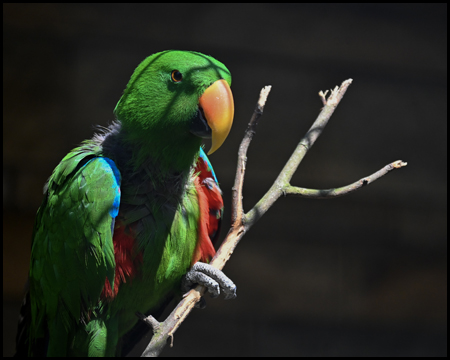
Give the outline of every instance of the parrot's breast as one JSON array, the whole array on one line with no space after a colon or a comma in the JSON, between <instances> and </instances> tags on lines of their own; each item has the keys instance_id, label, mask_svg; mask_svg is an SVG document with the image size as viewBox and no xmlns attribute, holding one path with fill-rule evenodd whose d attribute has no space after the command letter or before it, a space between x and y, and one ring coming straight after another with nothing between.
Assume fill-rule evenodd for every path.
<instances>
[{"instance_id":1,"label":"parrot's breast","mask_svg":"<svg viewBox=\"0 0 450 360\"><path fill-rule=\"evenodd\" d=\"M132 150L123 146L110 137L106 149L107 155L115 160L122 177L119 213L115 219L113 239L116 267L113 287L106 281L101 297L108 302L111 315L119 312L121 319L121 335L137 322L136 312L152 313L167 299L180 292L182 277L196 261L209 262L216 252L211 241L217 237L223 208L222 196L213 170L203 150L186 172L168 172L162 169L149 158L136 170L130 164Z\"/></svg>"}]
</instances>

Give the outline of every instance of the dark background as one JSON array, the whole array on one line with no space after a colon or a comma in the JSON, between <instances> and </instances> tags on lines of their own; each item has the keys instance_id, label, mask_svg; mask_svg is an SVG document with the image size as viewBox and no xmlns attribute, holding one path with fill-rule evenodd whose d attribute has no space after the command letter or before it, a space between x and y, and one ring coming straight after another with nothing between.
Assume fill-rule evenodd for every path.
<instances>
[{"instance_id":1,"label":"dark background","mask_svg":"<svg viewBox=\"0 0 450 360\"><path fill-rule=\"evenodd\" d=\"M235 124L224 146L210 158L225 194L225 231L229 226L231 189L234 177L238 147L262 86L273 85L257 134L250 148L244 193L244 207L248 211L267 190L297 144L322 108L317 91L329 89L349 78L355 79L326 129L302 163L291 184L310 188L328 188L346 185L372 173L396 159L407 161L408 167L393 172L355 194L332 200L309 200L291 197L281 198L244 238L224 270L238 285L238 297L235 301L207 300L208 309L194 311L176 334L173 348L168 347L162 355L204 356L217 355L247 356L276 355L319 356L445 356L447 352L447 34L447 5L37 5L3 5L3 236L3 355L12 355L19 306L27 273L34 216L42 198L42 186L63 155L83 140L92 136L94 124L107 125L113 118L112 112L134 68L148 55L166 49L196 50L213 56L227 65L233 76L232 90L235 98Z\"/></svg>"}]
</instances>

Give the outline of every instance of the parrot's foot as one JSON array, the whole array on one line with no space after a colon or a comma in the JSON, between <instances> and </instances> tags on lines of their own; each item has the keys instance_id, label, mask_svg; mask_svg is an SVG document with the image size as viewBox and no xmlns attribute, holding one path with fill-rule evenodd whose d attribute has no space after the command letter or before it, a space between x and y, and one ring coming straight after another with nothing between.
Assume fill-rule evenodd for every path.
<instances>
[{"instance_id":1,"label":"parrot's foot","mask_svg":"<svg viewBox=\"0 0 450 360\"><path fill-rule=\"evenodd\" d=\"M212 298L218 297L221 290L225 295L225 299L232 299L236 297L236 285L220 270L208 264L200 262L196 262L183 278L182 283L182 291L187 292L196 284L202 285L206 287ZM195 307L205 308L205 302L202 297L201 300Z\"/></svg>"}]
</instances>

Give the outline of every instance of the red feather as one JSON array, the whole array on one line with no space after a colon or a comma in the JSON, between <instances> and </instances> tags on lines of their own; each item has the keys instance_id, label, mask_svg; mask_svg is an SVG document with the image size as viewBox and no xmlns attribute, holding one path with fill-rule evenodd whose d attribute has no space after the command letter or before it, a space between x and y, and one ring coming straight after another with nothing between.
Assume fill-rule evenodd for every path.
<instances>
[{"instance_id":1,"label":"red feather","mask_svg":"<svg viewBox=\"0 0 450 360\"><path fill-rule=\"evenodd\" d=\"M220 189L215 181L213 174L206 161L199 157L196 166L195 172L198 173L194 183L197 190L200 214L198 230L198 240L192 261L192 265L198 261L209 262L215 254L215 250L213 246L212 241L217 235L221 218L223 206L223 202Z\"/></svg>"},{"instance_id":2,"label":"red feather","mask_svg":"<svg viewBox=\"0 0 450 360\"><path fill-rule=\"evenodd\" d=\"M196 165L194 182L198 197L199 209L198 238L191 265L199 261L209 262L215 254L215 250L212 241L218 233L223 207L223 202L221 192L206 161L199 157ZM107 278L101 296L102 299L113 300L118 293L120 285L128 280L132 280L137 274L142 261L142 253L136 254L136 249L134 248L135 238L132 227L123 225L121 219L121 215L119 211L114 228L113 240L116 266L115 270L114 289L112 289Z\"/></svg>"},{"instance_id":3,"label":"red feather","mask_svg":"<svg viewBox=\"0 0 450 360\"><path fill-rule=\"evenodd\" d=\"M112 289L107 278L105 281L105 285L100 298L111 300L117 295L120 284L132 279L135 277L142 262L142 252L136 255L136 251L134 247L135 241L135 237L130 226L126 227L124 225L120 220L120 211L115 222L113 239L115 259L116 266L115 270L114 289Z\"/></svg>"}]
</instances>

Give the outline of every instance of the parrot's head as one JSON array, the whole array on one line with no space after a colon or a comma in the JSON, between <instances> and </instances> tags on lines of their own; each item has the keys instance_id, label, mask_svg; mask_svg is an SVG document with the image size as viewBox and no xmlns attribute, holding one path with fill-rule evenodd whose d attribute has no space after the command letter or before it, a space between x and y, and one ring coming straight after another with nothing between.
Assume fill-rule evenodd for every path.
<instances>
[{"instance_id":1,"label":"parrot's head","mask_svg":"<svg viewBox=\"0 0 450 360\"><path fill-rule=\"evenodd\" d=\"M117 119L121 121L124 128L131 134L133 141L138 140L142 146L148 146L157 157L166 155L181 157L190 156L192 161L193 154L188 153L198 150L202 138L211 138L212 144L208 154L213 153L223 144L231 128L234 114L234 103L230 88L231 82L231 76L229 71L222 63L211 57L197 52L169 50L154 54L145 59L135 70L125 90L114 111Z\"/></svg>"}]
</instances>

